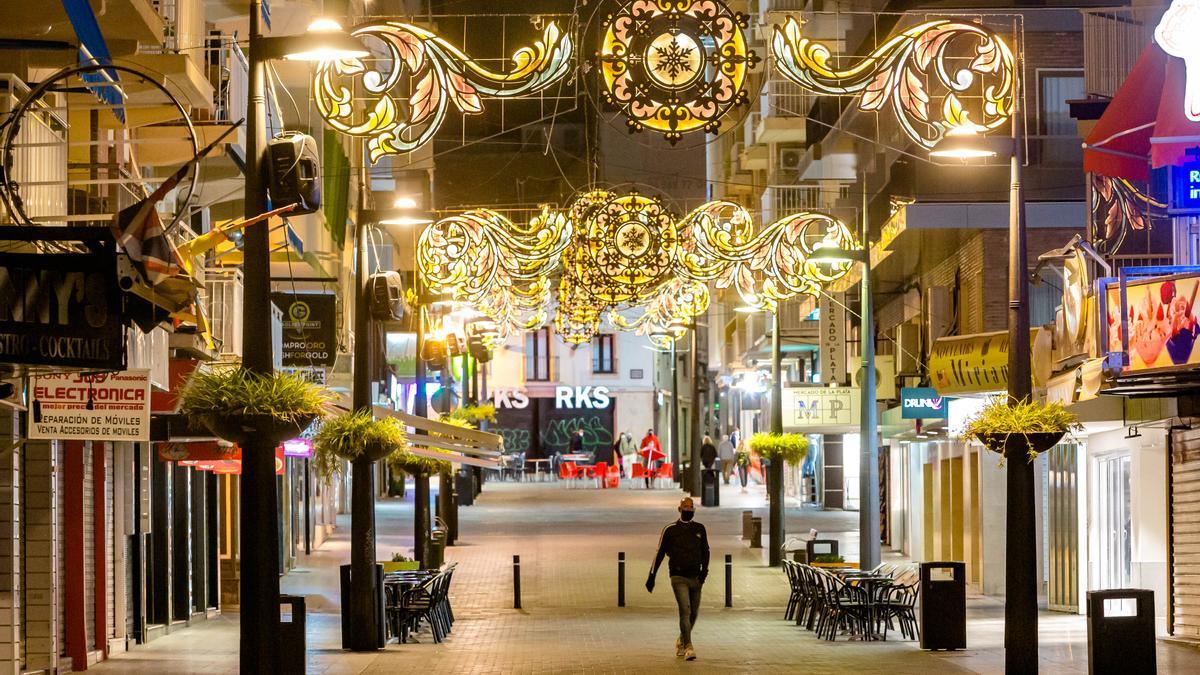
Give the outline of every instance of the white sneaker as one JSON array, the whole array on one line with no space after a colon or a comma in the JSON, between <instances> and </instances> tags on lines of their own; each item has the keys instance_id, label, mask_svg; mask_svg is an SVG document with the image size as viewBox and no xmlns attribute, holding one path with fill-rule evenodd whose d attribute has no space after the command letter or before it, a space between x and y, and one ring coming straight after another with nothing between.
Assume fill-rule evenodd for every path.
<instances>
[{"instance_id":1,"label":"white sneaker","mask_svg":"<svg viewBox=\"0 0 1200 675\"><path fill-rule=\"evenodd\" d=\"M682 642L678 637L675 643L676 653L676 658L682 658L685 653L685 646Z\"/></svg>"},{"instance_id":2,"label":"white sneaker","mask_svg":"<svg viewBox=\"0 0 1200 675\"><path fill-rule=\"evenodd\" d=\"M685 649L683 656L686 661L692 661L696 659L696 654L691 644L688 644Z\"/></svg>"}]
</instances>

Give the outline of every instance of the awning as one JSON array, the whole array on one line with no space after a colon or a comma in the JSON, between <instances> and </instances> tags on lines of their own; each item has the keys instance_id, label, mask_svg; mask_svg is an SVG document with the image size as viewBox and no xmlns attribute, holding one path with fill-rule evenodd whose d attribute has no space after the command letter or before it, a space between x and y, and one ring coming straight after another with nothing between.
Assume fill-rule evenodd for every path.
<instances>
[{"instance_id":1,"label":"awning","mask_svg":"<svg viewBox=\"0 0 1200 675\"><path fill-rule=\"evenodd\" d=\"M1167 55L1157 44L1151 43L1144 50L1124 82L1084 142L1084 171L1119 178L1142 181L1149 180L1150 169L1181 163L1187 149L1200 145L1200 123L1188 121L1185 113L1184 102L1186 71L1184 60Z\"/></svg>"}]
</instances>

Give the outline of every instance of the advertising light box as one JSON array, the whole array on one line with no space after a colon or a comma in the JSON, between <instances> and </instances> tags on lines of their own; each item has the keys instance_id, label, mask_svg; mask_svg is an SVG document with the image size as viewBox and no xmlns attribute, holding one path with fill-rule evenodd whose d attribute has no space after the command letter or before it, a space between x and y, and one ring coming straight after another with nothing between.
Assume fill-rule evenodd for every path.
<instances>
[{"instance_id":1,"label":"advertising light box","mask_svg":"<svg viewBox=\"0 0 1200 675\"><path fill-rule=\"evenodd\" d=\"M1106 300L1105 329L1107 351L1127 354L1125 372L1133 372L1182 368L1200 364L1200 350L1195 349L1198 330L1197 294L1200 289L1200 271L1191 270L1183 273L1125 281L1125 306L1122 312L1121 285L1112 281L1103 286Z\"/></svg>"}]
</instances>

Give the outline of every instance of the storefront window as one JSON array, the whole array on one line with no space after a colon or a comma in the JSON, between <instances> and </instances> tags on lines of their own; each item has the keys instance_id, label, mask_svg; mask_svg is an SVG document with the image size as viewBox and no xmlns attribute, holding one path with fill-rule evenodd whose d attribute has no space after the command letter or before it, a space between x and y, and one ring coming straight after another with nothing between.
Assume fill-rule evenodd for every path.
<instances>
[{"instance_id":1,"label":"storefront window","mask_svg":"<svg viewBox=\"0 0 1200 675\"><path fill-rule=\"evenodd\" d=\"M1130 456L1126 455L1101 458L1098 463L1098 481L1097 485L1099 526L1097 530L1100 544L1097 589L1114 589L1129 588L1131 584Z\"/></svg>"}]
</instances>

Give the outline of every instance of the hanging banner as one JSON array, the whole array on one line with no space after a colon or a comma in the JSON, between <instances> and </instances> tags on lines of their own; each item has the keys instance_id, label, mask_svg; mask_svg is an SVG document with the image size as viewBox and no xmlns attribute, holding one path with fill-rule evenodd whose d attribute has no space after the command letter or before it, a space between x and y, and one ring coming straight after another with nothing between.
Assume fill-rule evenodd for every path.
<instances>
[{"instance_id":1,"label":"hanging banner","mask_svg":"<svg viewBox=\"0 0 1200 675\"><path fill-rule=\"evenodd\" d=\"M821 294L819 301L819 352L821 363L821 382L829 384L847 384L847 356L845 339L846 331L846 315L844 301L845 293L837 294Z\"/></svg>"},{"instance_id":2,"label":"hanging banner","mask_svg":"<svg viewBox=\"0 0 1200 675\"><path fill-rule=\"evenodd\" d=\"M942 395L961 393L979 393L1005 390L1008 385L1008 331L998 331L957 337L937 338L930 354L928 370L932 385ZM1041 329L1035 328L1030 331L1031 352ZM1032 380L1035 385L1042 384L1035 370Z\"/></svg>"},{"instance_id":3,"label":"hanging banner","mask_svg":"<svg viewBox=\"0 0 1200 675\"><path fill-rule=\"evenodd\" d=\"M272 293L272 301L283 313L282 366L287 367L307 366L312 367L321 366L332 367L337 355L337 327L336 296L324 294L304 294Z\"/></svg>"},{"instance_id":4,"label":"hanging banner","mask_svg":"<svg viewBox=\"0 0 1200 675\"><path fill-rule=\"evenodd\" d=\"M150 441L150 387L149 370L142 369L101 374L58 374L31 378L28 433L29 439L112 441Z\"/></svg>"},{"instance_id":5,"label":"hanging banner","mask_svg":"<svg viewBox=\"0 0 1200 675\"><path fill-rule=\"evenodd\" d=\"M0 253L0 362L49 366L120 370L126 366L125 337L116 267L116 256L110 248L91 253Z\"/></svg>"}]
</instances>

